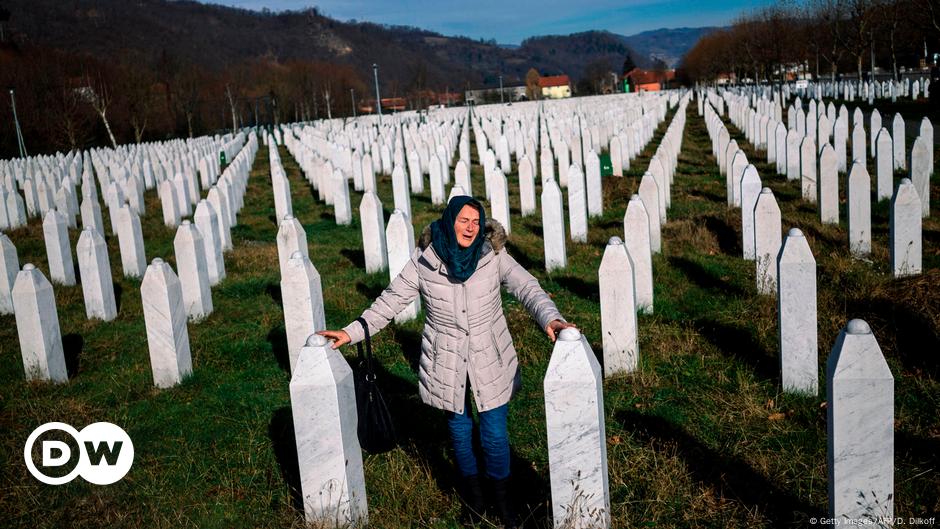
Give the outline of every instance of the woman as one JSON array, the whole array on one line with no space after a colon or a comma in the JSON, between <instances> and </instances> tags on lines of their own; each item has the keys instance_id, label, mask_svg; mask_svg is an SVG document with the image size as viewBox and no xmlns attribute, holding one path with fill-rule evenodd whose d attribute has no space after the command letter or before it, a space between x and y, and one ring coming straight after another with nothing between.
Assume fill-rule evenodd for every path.
<instances>
[{"instance_id":1,"label":"woman","mask_svg":"<svg viewBox=\"0 0 940 529\"><path fill-rule=\"evenodd\" d=\"M372 337L421 293L426 313L419 364L419 393L424 403L446 411L452 446L462 479L463 492L471 511L480 514L484 503L477 461L472 442L474 425L471 412L471 393L478 412L485 473L489 479L497 514L507 526L514 526L514 514L507 499L510 465L507 420L508 401L520 385L519 365L502 309L500 284L520 300L553 342L559 330L575 325L567 323L534 277L515 261L505 250L506 233L496 220L486 220L482 204L468 196L458 196L451 199L442 216L423 231L419 246L398 276L362 315ZM357 321L338 331L322 331L318 333L334 341L333 348L364 340L364 331Z\"/></svg>"}]
</instances>

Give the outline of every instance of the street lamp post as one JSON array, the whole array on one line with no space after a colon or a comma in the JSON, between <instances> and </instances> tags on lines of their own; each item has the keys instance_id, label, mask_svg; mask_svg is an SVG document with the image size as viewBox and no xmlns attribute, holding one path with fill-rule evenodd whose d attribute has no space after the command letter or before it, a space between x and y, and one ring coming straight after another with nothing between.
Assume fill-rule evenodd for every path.
<instances>
[{"instance_id":1,"label":"street lamp post","mask_svg":"<svg viewBox=\"0 0 940 529\"><path fill-rule=\"evenodd\" d=\"M500 94L501 102L502 103L504 103L503 81L503 76L499 75Z\"/></svg>"},{"instance_id":2,"label":"street lamp post","mask_svg":"<svg viewBox=\"0 0 940 529\"><path fill-rule=\"evenodd\" d=\"M353 116L355 119L356 115L356 108L354 90L353 88L350 88L351 99L352 105L352 110Z\"/></svg>"},{"instance_id":3,"label":"street lamp post","mask_svg":"<svg viewBox=\"0 0 940 529\"><path fill-rule=\"evenodd\" d=\"M378 68L377 64L373 64L374 77L376 97L376 106L379 118L379 125L382 126L382 114L380 94L379 90L378 73Z\"/></svg>"},{"instance_id":4,"label":"street lamp post","mask_svg":"<svg viewBox=\"0 0 940 529\"><path fill-rule=\"evenodd\" d=\"M12 110L15 124L15 128L17 136L18 146L21 158L26 158L27 153L16 110L15 102L14 89L10 87L9 92L11 99Z\"/></svg>"}]
</instances>

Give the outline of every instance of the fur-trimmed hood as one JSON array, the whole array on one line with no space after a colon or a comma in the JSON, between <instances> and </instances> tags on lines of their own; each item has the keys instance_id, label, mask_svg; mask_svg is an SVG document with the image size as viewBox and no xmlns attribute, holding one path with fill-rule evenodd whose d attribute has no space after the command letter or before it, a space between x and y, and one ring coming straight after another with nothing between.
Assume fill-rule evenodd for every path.
<instances>
[{"instance_id":1,"label":"fur-trimmed hood","mask_svg":"<svg viewBox=\"0 0 940 529\"><path fill-rule=\"evenodd\" d=\"M504 227L496 219L488 218L486 219L484 235L485 239L483 254L486 254L486 242L497 254L504 248L508 237ZM431 227L429 223L423 230L418 241L419 247L423 252L432 242Z\"/></svg>"}]
</instances>

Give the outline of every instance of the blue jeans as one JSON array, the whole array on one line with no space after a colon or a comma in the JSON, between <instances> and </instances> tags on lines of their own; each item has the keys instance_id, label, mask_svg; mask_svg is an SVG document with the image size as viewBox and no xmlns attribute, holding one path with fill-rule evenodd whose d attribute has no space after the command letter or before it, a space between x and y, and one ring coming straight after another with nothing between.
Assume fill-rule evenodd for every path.
<instances>
[{"instance_id":1,"label":"blue jeans","mask_svg":"<svg viewBox=\"0 0 940 529\"><path fill-rule=\"evenodd\" d=\"M478 413L479 419L480 440L484 457L484 466L487 477L496 480L507 478L510 474L510 456L507 426L508 403L493 409ZM471 410L472 406L468 385L463 414L447 412L447 418L452 445L459 470L464 478L480 473L473 443L473 435L474 423Z\"/></svg>"}]
</instances>

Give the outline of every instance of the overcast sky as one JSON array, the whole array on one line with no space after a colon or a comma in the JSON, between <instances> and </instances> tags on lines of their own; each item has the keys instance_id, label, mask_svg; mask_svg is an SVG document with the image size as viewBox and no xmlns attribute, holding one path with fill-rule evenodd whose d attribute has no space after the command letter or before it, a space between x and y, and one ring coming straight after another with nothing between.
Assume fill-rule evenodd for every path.
<instances>
[{"instance_id":1,"label":"overcast sky","mask_svg":"<svg viewBox=\"0 0 940 529\"><path fill-rule=\"evenodd\" d=\"M206 0L206 2L259 10L265 7L273 11L294 10L317 6L323 14L343 21L353 19L387 24L415 26L448 35L462 35L474 38L493 39L502 44L517 44L528 36L552 34L566 34L594 29L629 35L652 29L725 25L742 11L770 3L768 0L491 0L323 0L314 2L307 0Z\"/></svg>"}]
</instances>

